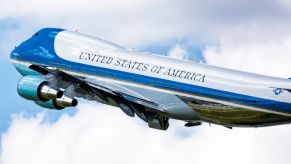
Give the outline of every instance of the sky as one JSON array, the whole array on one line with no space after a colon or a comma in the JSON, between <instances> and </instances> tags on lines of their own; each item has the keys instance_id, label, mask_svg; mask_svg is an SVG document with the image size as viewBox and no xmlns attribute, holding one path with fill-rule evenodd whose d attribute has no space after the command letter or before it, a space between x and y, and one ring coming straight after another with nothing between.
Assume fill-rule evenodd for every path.
<instances>
[{"instance_id":1,"label":"sky","mask_svg":"<svg viewBox=\"0 0 291 164\"><path fill-rule=\"evenodd\" d=\"M36 0L12 0L1 2L0 11L0 73L2 77L0 88L0 141L0 164L6 164L27 163L31 164L42 163L68 164L91 163L147 163L155 162L172 163L260 163L264 164L273 163L291 164L291 125L285 125L263 128L235 128L231 130L221 126L204 124L199 127L189 128L183 127L183 122L171 120L169 131L160 131L148 128L146 124L137 118L130 118L125 115L117 108L82 100L76 108L70 108L60 111L46 110L18 96L16 89L17 83L21 77L12 66L9 60L9 54L16 46L42 28L47 27L55 27L75 30L110 41L135 50L151 52L176 58L191 60L208 64L267 75L285 78L291 77L291 4L289 0L262 0L258 1L244 0L219 0L215 1L205 0L162 0L158 1L150 0L128 0L120 1L116 0L98 1L84 0L78 1Z\"/></svg>"}]
</instances>

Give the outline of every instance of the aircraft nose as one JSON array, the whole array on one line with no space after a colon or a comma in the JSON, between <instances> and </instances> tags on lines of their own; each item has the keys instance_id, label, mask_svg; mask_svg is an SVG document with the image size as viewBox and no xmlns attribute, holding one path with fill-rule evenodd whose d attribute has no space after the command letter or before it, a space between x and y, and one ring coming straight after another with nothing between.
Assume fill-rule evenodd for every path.
<instances>
[{"instance_id":1,"label":"aircraft nose","mask_svg":"<svg viewBox=\"0 0 291 164\"><path fill-rule=\"evenodd\" d=\"M18 52L17 54L17 47L16 45L14 49L10 54L10 58L12 59L16 59L18 55L19 56Z\"/></svg>"}]
</instances>

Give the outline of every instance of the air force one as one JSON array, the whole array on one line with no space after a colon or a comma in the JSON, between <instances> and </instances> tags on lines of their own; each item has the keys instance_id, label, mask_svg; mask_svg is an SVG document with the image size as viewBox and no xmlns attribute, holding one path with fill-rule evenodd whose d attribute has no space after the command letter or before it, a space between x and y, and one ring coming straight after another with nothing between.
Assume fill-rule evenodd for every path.
<instances>
[{"instance_id":1,"label":"air force one","mask_svg":"<svg viewBox=\"0 0 291 164\"><path fill-rule=\"evenodd\" d=\"M136 52L106 41L77 32L54 28L46 28L41 30L15 48L11 54L11 61L15 67L23 76L18 83L17 90L21 97L33 101L38 105L45 108L60 110L69 107L75 107L78 103L78 99L85 99L118 107L126 114L132 118L136 115L147 123L149 127L166 131L169 126L169 119L175 119L185 121L185 126L195 126L200 125L204 122L222 125L228 128L237 127L261 127L291 123L291 80L260 75L211 66L194 62L174 59L162 56L140 52Z\"/></svg>"}]
</instances>

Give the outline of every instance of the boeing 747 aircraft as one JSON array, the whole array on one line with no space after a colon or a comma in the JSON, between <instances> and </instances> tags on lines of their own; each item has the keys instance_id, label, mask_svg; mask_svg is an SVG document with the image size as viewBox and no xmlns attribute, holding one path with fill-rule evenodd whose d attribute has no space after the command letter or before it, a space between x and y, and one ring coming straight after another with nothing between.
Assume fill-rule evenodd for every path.
<instances>
[{"instance_id":1,"label":"boeing 747 aircraft","mask_svg":"<svg viewBox=\"0 0 291 164\"><path fill-rule=\"evenodd\" d=\"M175 119L185 121L185 126L197 126L204 122L222 125L229 128L236 127L259 127L291 123L291 80L260 75L211 66L190 61L179 60L153 54L132 51L118 45L87 35L72 31L54 28L46 28L41 30L15 48L11 54L11 60L15 67L23 76L18 83L17 90L20 96L34 102L41 107L59 110L77 105L80 98L98 102L118 107L126 114L132 118L136 115L147 123L152 128L166 130L169 126L169 119Z\"/></svg>"}]
</instances>

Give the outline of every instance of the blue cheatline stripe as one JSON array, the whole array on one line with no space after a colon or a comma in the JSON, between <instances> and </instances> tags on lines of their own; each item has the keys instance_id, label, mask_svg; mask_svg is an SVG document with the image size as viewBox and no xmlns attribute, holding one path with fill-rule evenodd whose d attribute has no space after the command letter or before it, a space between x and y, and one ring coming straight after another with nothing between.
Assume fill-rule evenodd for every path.
<instances>
[{"instance_id":1,"label":"blue cheatline stripe","mask_svg":"<svg viewBox=\"0 0 291 164\"><path fill-rule=\"evenodd\" d=\"M188 84L183 83L175 81L168 80L136 74L115 70L105 68L86 65L71 62L70 66L61 64L56 67L61 67L65 69L86 74L90 74L107 78L135 83L143 85L147 85L164 89L196 95L206 97L223 100L241 104L255 106L270 109L274 109L273 103L275 105L276 109L280 107L280 110L287 112L291 111L289 107L291 107L291 104L282 102L249 96L220 90L209 88ZM241 100L253 100L251 101L243 101Z\"/></svg>"},{"instance_id":2,"label":"blue cheatline stripe","mask_svg":"<svg viewBox=\"0 0 291 164\"><path fill-rule=\"evenodd\" d=\"M199 96L222 100L240 104L268 109L274 110L274 108L281 112L290 112L289 108L291 104L287 103L250 96L224 91L194 85L173 81L152 77L115 70L105 68L86 65L81 64L72 62L70 62L63 60L65 61L51 62L47 61L39 64L44 64L48 66L56 67L75 72L92 75L113 79L121 81L126 81L143 85L147 85L164 89L191 94L197 95ZM247 101L240 101L243 100L250 100L255 101L260 103L249 102ZM272 105L275 104L275 107Z\"/></svg>"},{"instance_id":3,"label":"blue cheatline stripe","mask_svg":"<svg viewBox=\"0 0 291 164\"><path fill-rule=\"evenodd\" d=\"M184 83L175 81L168 80L152 77L126 72L115 70L72 62L63 59L57 56L54 47L54 39L58 32L63 31L59 29L44 29L38 37L39 42L35 42L33 37L31 40L33 41L27 41L12 52L11 57L15 59L34 63L38 63L42 65L57 67L82 73L86 74L90 74L103 77L108 78L136 83L143 85L148 85L169 90L202 96L217 99L228 101L235 103L252 106L284 112L288 112L291 113L291 104L283 102L244 95L237 93L230 92L209 88ZM243 100L249 100L247 101L241 101Z\"/></svg>"}]
</instances>

